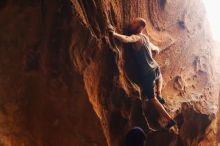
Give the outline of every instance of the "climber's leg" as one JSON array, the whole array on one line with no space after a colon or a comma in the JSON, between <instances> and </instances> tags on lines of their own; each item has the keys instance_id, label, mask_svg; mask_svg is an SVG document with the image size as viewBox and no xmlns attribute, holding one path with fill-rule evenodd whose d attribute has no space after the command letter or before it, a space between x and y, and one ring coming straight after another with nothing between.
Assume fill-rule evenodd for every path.
<instances>
[{"instance_id":1,"label":"climber's leg","mask_svg":"<svg viewBox=\"0 0 220 146\"><path fill-rule=\"evenodd\" d=\"M156 89L156 93L157 95L156 96L159 101L161 104L165 104L165 102L164 98L163 98L161 93L163 84L163 80L162 75L159 68L156 69L154 75L155 73L155 79Z\"/></svg>"},{"instance_id":2,"label":"climber's leg","mask_svg":"<svg viewBox=\"0 0 220 146\"><path fill-rule=\"evenodd\" d=\"M167 129L171 128L172 126L176 125L176 123L171 117L163 106L156 97L154 97L149 100L160 114L168 121L165 127Z\"/></svg>"},{"instance_id":3,"label":"climber's leg","mask_svg":"<svg viewBox=\"0 0 220 146\"><path fill-rule=\"evenodd\" d=\"M159 101L158 99L154 97L155 98L150 99L150 101L155 107L158 111L160 113L162 113L160 114L164 117L169 121L172 120L171 116L169 115L163 106Z\"/></svg>"},{"instance_id":4,"label":"climber's leg","mask_svg":"<svg viewBox=\"0 0 220 146\"><path fill-rule=\"evenodd\" d=\"M160 102L156 97L154 91L154 82L156 78L157 80L158 71L157 69L156 71L151 73L150 75L149 73L145 80L143 78L144 84L143 82L143 87L142 92L143 96L145 99L150 101L157 110L163 117L167 119L168 123L167 122L166 128L169 128L176 124L176 123L167 112L163 106Z\"/></svg>"},{"instance_id":5,"label":"climber's leg","mask_svg":"<svg viewBox=\"0 0 220 146\"><path fill-rule=\"evenodd\" d=\"M154 90L154 81L152 77L152 80L148 80L144 85L143 93L146 100L147 99L148 99L162 115L163 116L168 120L168 121L172 119L166 111L163 106L158 100L155 95ZM149 77L150 79L150 76Z\"/></svg>"}]
</instances>

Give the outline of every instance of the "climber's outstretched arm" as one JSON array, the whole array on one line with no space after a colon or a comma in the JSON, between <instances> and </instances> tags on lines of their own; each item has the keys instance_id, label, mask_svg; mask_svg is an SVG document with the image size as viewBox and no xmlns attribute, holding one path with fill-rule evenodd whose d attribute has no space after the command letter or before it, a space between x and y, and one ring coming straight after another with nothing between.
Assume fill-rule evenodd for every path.
<instances>
[{"instance_id":1,"label":"climber's outstretched arm","mask_svg":"<svg viewBox=\"0 0 220 146\"><path fill-rule=\"evenodd\" d=\"M141 37L137 35L133 35L129 36L123 35L115 32L115 28L110 24L108 25L108 29L112 34L114 38L116 38L122 42L127 43L133 43L137 42L141 40Z\"/></svg>"},{"instance_id":2,"label":"climber's outstretched arm","mask_svg":"<svg viewBox=\"0 0 220 146\"><path fill-rule=\"evenodd\" d=\"M121 41L121 42L126 43L132 43L137 42L141 40L141 37L137 35L133 35L129 36L124 35L114 32L112 32L114 37Z\"/></svg>"}]
</instances>

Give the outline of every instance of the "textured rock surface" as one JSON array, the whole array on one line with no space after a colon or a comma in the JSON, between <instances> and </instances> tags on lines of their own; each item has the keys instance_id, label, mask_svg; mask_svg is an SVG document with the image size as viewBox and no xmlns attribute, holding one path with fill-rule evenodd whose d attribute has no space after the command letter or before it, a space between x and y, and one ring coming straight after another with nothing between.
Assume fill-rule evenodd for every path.
<instances>
[{"instance_id":1,"label":"textured rock surface","mask_svg":"<svg viewBox=\"0 0 220 146\"><path fill-rule=\"evenodd\" d=\"M135 125L140 126L148 131L146 120L142 110L137 76L135 70L135 65L130 48L112 40L106 30L106 26L109 22L116 26L120 32L133 17L144 17L147 21L147 29L145 33L149 35L152 42L161 47L161 54L155 58L161 66L165 82L163 93L168 103L166 107L176 119L180 128L179 135L168 131L161 131L148 134L147 144L151 146L210 146L217 145L216 137L217 131L217 119L218 91L213 68L213 49L216 45L211 38L209 28L206 20L204 7L200 0L188 0L184 1L170 0L65 0L32 0L1 0L0 5L0 16L1 20L0 24L0 85L0 145L7 146L51 146L63 146L67 145L80 146L102 146L106 145L113 146L121 145L124 136L128 129ZM159 118L157 113L148 112L147 116L151 125Z\"/></svg>"},{"instance_id":2,"label":"textured rock surface","mask_svg":"<svg viewBox=\"0 0 220 146\"><path fill-rule=\"evenodd\" d=\"M0 146L62 146L69 145L78 146L106 145L105 139L98 119L89 102L87 93L85 89L82 76L74 69L70 58L69 51L72 38L71 14L70 3L55 1L39 1L19 0L17 1L9 1L1 2L0 16L1 20L0 36L0 47L1 51L0 56Z\"/></svg>"}]
</instances>

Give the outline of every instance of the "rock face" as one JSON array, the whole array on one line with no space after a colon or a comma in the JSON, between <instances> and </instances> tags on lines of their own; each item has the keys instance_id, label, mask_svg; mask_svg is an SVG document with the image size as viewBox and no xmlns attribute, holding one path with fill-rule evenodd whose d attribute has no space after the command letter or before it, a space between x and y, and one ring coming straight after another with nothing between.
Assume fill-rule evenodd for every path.
<instances>
[{"instance_id":1,"label":"rock face","mask_svg":"<svg viewBox=\"0 0 220 146\"><path fill-rule=\"evenodd\" d=\"M160 131L148 134L147 145L152 146L212 146L217 145L217 123L218 90L213 67L213 54L212 50L215 46L205 16L205 11L201 0L188 0L184 1L166 0L64 0L32 0L1 0L0 5L0 35L0 119L0 145L5 146L85 146L117 146L122 145L125 134L132 126L141 126L147 133L149 129L147 119L150 125L158 126L159 114L149 105L147 111L142 111L141 97L138 77L135 69L136 65L132 57L132 53L128 46L112 39L107 30L106 25L110 23L117 27L117 31L123 33L128 22L135 17L144 17L147 21L146 33L152 42L161 48L161 53L156 58L160 65L165 82L163 93L167 101L166 107L171 115L178 121L179 133L168 131Z\"/></svg>"}]
</instances>

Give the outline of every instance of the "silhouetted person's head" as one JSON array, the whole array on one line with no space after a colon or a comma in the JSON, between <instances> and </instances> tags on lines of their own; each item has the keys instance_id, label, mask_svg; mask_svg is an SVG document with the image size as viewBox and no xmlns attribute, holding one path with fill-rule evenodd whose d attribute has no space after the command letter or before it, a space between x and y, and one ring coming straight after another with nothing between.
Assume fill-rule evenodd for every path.
<instances>
[{"instance_id":1,"label":"silhouetted person's head","mask_svg":"<svg viewBox=\"0 0 220 146\"><path fill-rule=\"evenodd\" d=\"M146 25L146 20L142 18L141 18L137 17L139 18L134 18L129 24L128 28L130 32L130 33L135 34L139 34L140 33L145 29Z\"/></svg>"},{"instance_id":2,"label":"silhouetted person's head","mask_svg":"<svg viewBox=\"0 0 220 146\"><path fill-rule=\"evenodd\" d=\"M125 142L125 146L144 146L145 140L146 138L145 133L142 129L138 127L134 127L134 128L130 130L126 136Z\"/></svg>"}]
</instances>

